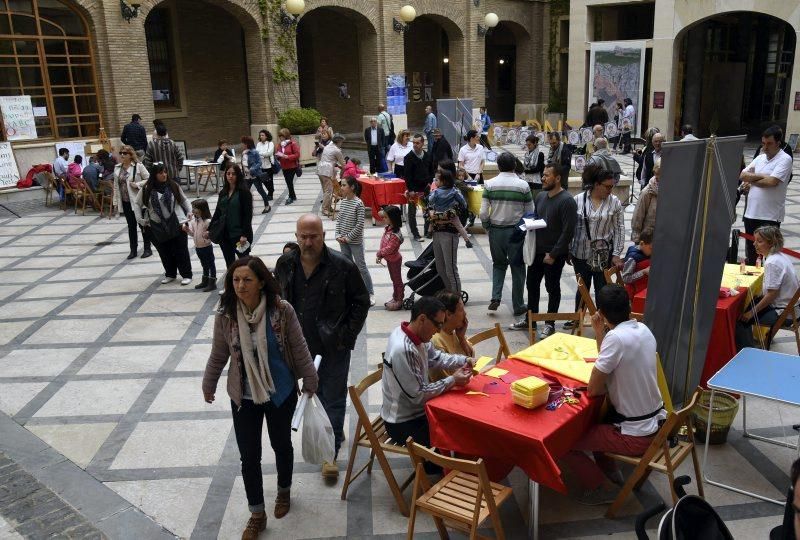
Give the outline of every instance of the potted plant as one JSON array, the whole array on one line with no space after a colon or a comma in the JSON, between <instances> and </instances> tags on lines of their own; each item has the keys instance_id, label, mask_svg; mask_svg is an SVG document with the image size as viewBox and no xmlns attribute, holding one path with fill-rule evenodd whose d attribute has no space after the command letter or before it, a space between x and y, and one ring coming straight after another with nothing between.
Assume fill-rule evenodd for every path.
<instances>
[{"instance_id":1,"label":"potted plant","mask_svg":"<svg viewBox=\"0 0 800 540\"><path fill-rule=\"evenodd\" d=\"M315 144L315 135L320 123L321 113L315 109L311 108L293 108L288 109L279 116L279 128L287 128L295 139L300 147L301 156L300 160L302 164L315 162L315 158L313 155Z\"/></svg>"}]
</instances>

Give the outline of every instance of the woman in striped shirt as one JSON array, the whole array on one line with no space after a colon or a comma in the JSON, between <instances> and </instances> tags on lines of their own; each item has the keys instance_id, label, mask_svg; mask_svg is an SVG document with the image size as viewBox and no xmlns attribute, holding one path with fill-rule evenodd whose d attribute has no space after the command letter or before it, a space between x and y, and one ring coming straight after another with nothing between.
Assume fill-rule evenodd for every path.
<instances>
[{"instance_id":1,"label":"woman in striped shirt","mask_svg":"<svg viewBox=\"0 0 800 540\"><path fill-rule=\"evenodd\" d=\"M570 257L577 276L581 276L587 288L594 282L595 293L606 284L603 270L615 265L621 269L623 263L621 256L623 252L625 235L624 212L621 202L612 192L614 185L614 172L604 170L594 165L589 165L584 169L583 178L584 185L588 186L587 190L574 197L577 205L577 218L574 237L570 249ZM576 311L580 303L580 293L576 293Z\"/></svg>"},{"instance_id":2,"label":"woman in striped shirt","mask_svg":"<svg viewBox=\"0 0 800 540\"><path fill-rule=\"evenodd\" d=\"M373 284L365 261L363 235L364 230L365 210L364 204L358 196L362 188L355 178L349 176L343 178L340 183L344 197L340 204L335 232L335 236L340 245L341 252L355 263L369 292L371 306L375 304Z\"/></svg>"}]
</instances>

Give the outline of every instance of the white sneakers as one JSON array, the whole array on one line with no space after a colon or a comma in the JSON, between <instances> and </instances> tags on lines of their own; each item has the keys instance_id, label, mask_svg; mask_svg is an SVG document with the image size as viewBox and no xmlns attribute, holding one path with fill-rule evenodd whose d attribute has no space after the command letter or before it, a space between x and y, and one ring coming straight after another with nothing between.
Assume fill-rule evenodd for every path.
<instances>
[{"instance_id":1,"label":"white sneakers","mask_svg":"<svg viewBox=\"0 0 800 540\"><path fill-rule=\"evenodd\" d=\"M166 276L161 280L160 284L167 284L171 282L176 280L176 278L174 277L166 277ZM190 279L192 278L183 278L180 283L180 285L184 286L190 284L192 280Z\"/></svg>"},{"instance_id":2,"label":"white sneakers","mask_svg":"<svg viewBox=\"0 0 800 540\"><path fill-rule=\"evenodd\" d=\"M370 295L370 305L371 307L375 305L376 303L374 295Z\"/></svg>"},{"instance_id":3,"label":"white sneakers","mask_svg":"<svg viewBox=\"0 0 800 540\"><path fill-rule=\"evenodd\" d=\"M183 286L190 284L192 280L191 278L183 278L180 283L182 287Z\"/></svg>"}]
</instances>

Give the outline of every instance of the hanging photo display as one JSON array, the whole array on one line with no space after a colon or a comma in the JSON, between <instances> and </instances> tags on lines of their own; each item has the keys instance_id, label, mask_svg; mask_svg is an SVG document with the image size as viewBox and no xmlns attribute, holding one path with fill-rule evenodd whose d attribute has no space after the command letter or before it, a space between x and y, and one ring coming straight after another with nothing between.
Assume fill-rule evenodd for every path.
<instances>
[{"instance_id":1,"label":"hanging photo display","mask_svg":"<svg viewBox=\"0 0 800 540\"><path fill-rule=\"evenodd\" d=\"M405 74L389 74L386 79L386 87L387 99L386 103L388 112L393 115L402 114L406 114L406 105L408 98Z\"/></svg>"},{"instance_id":2,"label":"hanging photo display","mask_svg":"<svg viewBox=\"0 0 800 540\"><path fill-rule=\"evenodd\" d=\"M579 132L576 130L572 130L568 132L568 141L570 145L576 146L580 145L581 140L581 136Z\"/></svg>"},{"instance_id":3,"label":"hanging photo display","mask_svg":"<svg viewBox=\"0 0 800 540\"><path fill-rule=\"evenodd\" d=\"M622 126L624 130L633 132L632 136L638 136L641 129L641 110L643 99L643 95L646 43L642 41L622 41L618 42L595 42L591 44L589 80L589 104L604 98L610 118L614 115L615 104L624 102L627 97L631 99L635 112L634 120L626 126Z\"/></svg>"}]
</instances>

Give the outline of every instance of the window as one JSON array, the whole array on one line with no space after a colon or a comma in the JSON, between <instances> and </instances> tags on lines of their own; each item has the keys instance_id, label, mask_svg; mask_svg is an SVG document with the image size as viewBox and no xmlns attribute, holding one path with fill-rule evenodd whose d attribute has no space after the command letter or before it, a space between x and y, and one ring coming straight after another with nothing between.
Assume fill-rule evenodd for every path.
<instances>
[{"instance_id":1,"label":"window","mask_svg":"<svg viewBox=\"0 0 800 540\"><path fill-rule=\"evenodd\" d=\"M30 95L33 107L46 113L35 117L38 138L65 138L98 136L101 119L95 77L95 70L88 31L82 17L60 0L0 0L0 95Z\"/></svg>"},{"instance_id":2,"label":"window","mask_svg":"<svg viewBox=\"0 0 800 540\"><path fill-rule=\"evenodd\" d=\"M169 8L159 8L151 11L145 22L145 30L154 104L157 109L175 109L180 108L178 85L177 83L174 41L172 34L171 14Z\"/></svg>"}]
</instances>

